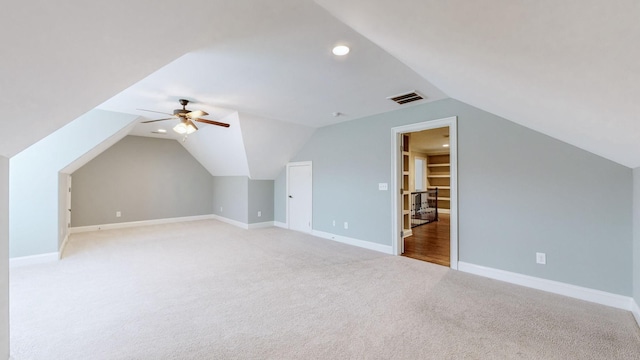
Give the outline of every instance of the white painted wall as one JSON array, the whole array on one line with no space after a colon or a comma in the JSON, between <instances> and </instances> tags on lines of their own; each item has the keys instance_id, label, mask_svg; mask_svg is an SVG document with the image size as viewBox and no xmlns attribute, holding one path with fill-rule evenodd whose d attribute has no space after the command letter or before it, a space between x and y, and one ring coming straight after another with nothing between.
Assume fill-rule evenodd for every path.
<instances>
[{"instance_id":1,"label":"white painted wall","mask_svg":"<svg viewBox=\"0 0 640 360\"><path fill-rule=\"evenodd\" d=\"M10 257L17 257L57 252L59 243L58 202L60 189L58 185L58 172L76 160L82 158L99 144L108 141L113 141L115 134L125 135L129 127L135 124L136 116L99 110L93 110L72 122L11 158L10 163L10 196L9 200L10 214Z\"/></svg>"},{"instance_id":2,"label":"white painted wall","mask_svg":"<svg viewBox=\"0 0 640 360\"><path fill-rule=\"evenodd\" d=\"M283 165L290 161L291 159L309 139L316 129L311 127L270 119L240 112L239 117L250 173L251 179L265 179L274 180L282 169Z\"/></svg>"},{"instance_id":3,"label":"white painted wall","mask_svg":"<svg viewBox=\"0 0 640 360\"><path fill-rule=\"evenodd\" d=\"M249 169L237 112L235 112L217 121L231 124L230 127L226 128L212 125L198 124L199 130L187 137L185 141L179 141L195 159L199 162L214 176L249 176Z\"/></svg>"}]
</instances>

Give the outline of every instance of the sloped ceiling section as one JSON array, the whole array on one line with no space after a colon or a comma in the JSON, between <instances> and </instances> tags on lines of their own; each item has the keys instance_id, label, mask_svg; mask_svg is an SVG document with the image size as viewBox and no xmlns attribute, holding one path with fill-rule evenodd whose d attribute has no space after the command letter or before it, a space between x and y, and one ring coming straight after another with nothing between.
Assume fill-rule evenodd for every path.
<instances>
[{"instance_id":1,"label":"sloped ceiling section","mask_svg":"<svg viewBox=\"0 0 640 360\"><path fill-rule=\"evenodd\" d=\"M6 2L0 14L0 58L2 62L0 69L0 107L3 115L0 121L0 134L12 134L0 140L0 155L11 157L17 153L178 57L231 35L242 36L278 11L268 2L245 0L188 0L160 3L149 0L84 2L75 0L63 0L52 2L27 0ZM20 121L20 131L16 131L15 121ZM241 16L247 12L253 16Z\"/></svg>"},{"instance_id":2,"label":"sloped ceiling section","mask_svg":"<svg viewBox=\"0 0 640 360\"><path fill-rule=\"evenodd\" d=\"M636 99L640 90L640 2L633 0L602 1L598 0L530 1L489 0L485 1L395 0L315 0L338 18L403 62L452 97L630 167L640 167L640 102Z\"/></svg>"},{"instance_id":3,"label":"sloped ceiling section","mask_svg":"<svg viewBox=\"0 0 640 360\"><path fill-rule=\"evenodd\" d=\"M200 130L196 131L183 140L179 140L188 152L197 160L214 176L250 176L246 152L245 151L238 113L237 112L229 115L219 120L219 121L231 124L229 128L225 128L216 126L200 126Z\"/></svg>"},{"instance_id":4,"label":"sloped ceiling section","mask_svg":"<svg viewBox=\"0 0 640 360\"><path fill-rule=\"evenodd\" d=\"M256 116L240 112L240 124L250 172L250 178L255 179L275 179L280 173L285 165L309 139L314 132L315 128Z\"/></svg>"}]
</instances>

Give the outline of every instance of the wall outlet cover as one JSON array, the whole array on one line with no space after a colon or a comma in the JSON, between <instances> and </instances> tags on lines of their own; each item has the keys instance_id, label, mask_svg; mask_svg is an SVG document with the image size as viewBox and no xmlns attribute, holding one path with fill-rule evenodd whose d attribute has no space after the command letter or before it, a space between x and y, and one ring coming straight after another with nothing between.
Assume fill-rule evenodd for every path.
<instances>
[{"instance_id":1,"label":"wall outlet cover","mask_svg":"<svg viewBox=\"0 0 640 360\"><path fill-rule=\"evenodd\" d=\"M387 191L388 189L388 183L379 183L378 186L380 191Z\"/></svg>"},{"instance_id":2,"label":"wall outlet cover","mask_svg":"<svg viewBox=\"0 0 640 360\"><path fill-rule=\"evenodd\" d=\"M546 254L544 253L536 253L536 263L539 264L546 264Z\"/></svg>"}]
</instances>

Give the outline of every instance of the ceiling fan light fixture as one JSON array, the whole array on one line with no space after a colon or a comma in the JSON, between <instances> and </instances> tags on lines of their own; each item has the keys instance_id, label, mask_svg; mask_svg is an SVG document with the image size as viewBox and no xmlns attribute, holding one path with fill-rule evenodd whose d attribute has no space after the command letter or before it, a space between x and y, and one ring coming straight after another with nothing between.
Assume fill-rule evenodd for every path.
<instances>
[{"instance_id":1,"label":"ceiling fan light fixture","mask_svg":"<svg viewBox=\"0 0 640 360\"><path fill-rule=\"evenodd\" d=\"M193 125L189 124L184 124L186 123L181 122L173 128L174 131L179 134L184 135L184 134L188 135L196 131L196 129Z\"/></svg>"}]
</instances>

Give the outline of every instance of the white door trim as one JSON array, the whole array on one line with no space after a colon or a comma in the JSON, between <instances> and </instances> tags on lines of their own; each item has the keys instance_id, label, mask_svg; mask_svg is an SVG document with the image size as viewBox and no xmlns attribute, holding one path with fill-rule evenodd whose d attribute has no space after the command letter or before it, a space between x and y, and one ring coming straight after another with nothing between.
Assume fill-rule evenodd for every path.
<instances>
[{"instance_id":1,"label":"white door trim","mask_svg":"<svg viewBox=\"0 0 640 360\"><path fill-rule=\"evenodd\" d=\"M289 213L289 202L288 198L289 194L289 184L290 168L294 166L310 166L313 172L312 161L301 161L299 162L291 162L287 163L286 168L286 185L285 194L286 216L286 223L284 224L288 230L290 228ZM313 228L313 214L311 214L311 231ZM311 198L311 208L313 213L313 195ZM311 180L312 186L311 184L313 190L313 177Z\"/></svg>"},{"instance_id":2,"label":"white door trim","mask_svg":"<svg viewBox=\"0 0 640 360\"><path fill-rule=\"evenodd\" d=\"M451 214L450 233L450 268L458 270L458 207L457 190L458 186L457 181L457 116L428 121L391 128L392 144L391 194L392 192L392 247L394 255L401 255L400 229L401 217L400 211L401 207L400 187L399 189L401 170L399 167L401 163L400 159L401 153L400 149L401 143L400 138L401 134L426 130L444 127L449 127L450 173L451 198L450 205Z\"/></svg>"}]
</instances>

